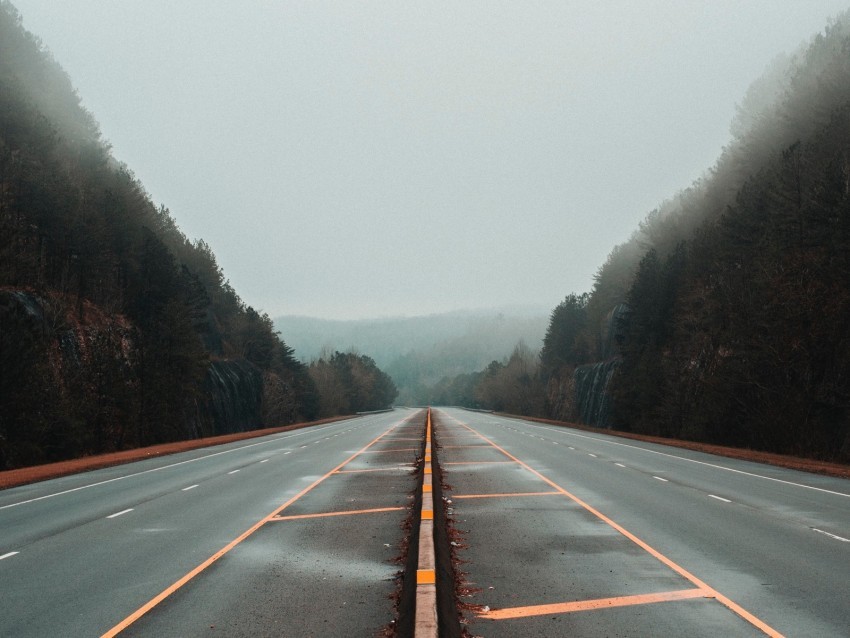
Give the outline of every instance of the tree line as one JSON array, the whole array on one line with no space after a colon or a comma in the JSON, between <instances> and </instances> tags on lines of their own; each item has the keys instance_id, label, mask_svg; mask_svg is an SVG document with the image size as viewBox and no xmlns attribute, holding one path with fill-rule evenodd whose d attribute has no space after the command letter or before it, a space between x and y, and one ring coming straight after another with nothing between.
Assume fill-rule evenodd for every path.
<instances>
[{"instance_id":1,"label":"tree line","mask_svg":"<svg viewBox=\"0 0 850 638\"><path fill-rule=\"evenodd\" d=\"M343 353L335 350L333 353L325 353L309 365L309 375L317 390L319 401L318 409L319 415L323 417L379 410L390 407L398 394L397 387L388 374L379 369L374 360L368 356L352 352Z\"/></svg>"},{"instance_id":2,"label":"tree line","mask_svg":"<svg viewBox=\"0 0 850 638\"><path fill-rule=\"evenodd\" d=\"M271 318L242 301L219 267L211 247L201 240L191 241L182 233L168 208L156 206L129 168L116 160L64 71L36 36L24 30L19 13L8 0L0 0L0 469L168 441L311 419L324 412L328 403L307 367L301 363L275 330ZM390 391L384 387L380 398L388 406Z\"/></svg>"},{"instance_id":3,"label":"tree line","mask_svg":"<svg viewBox=\"0 0 850 638\"><path fill-rule=\"evenodd\" d=\"M577 421L584 393L576 391L590 365L609 362L610 380L604 390L611 404L610 426L619 429L841 461L850 461L850 100L850 13L844 13L793 55L778 57L744 96L731 127L732 137L711 171L650 213L628 242L614 248L596 274L591 292L570 295L552 312L544 346L534 366L495 362L482 372L442 381L435 396L470 405ZM506 376L508 368L516 370L498 397L487 393L486 385ZM532 386L537 394L535 400L520 400Z\"/></svg>"}]
</instances>

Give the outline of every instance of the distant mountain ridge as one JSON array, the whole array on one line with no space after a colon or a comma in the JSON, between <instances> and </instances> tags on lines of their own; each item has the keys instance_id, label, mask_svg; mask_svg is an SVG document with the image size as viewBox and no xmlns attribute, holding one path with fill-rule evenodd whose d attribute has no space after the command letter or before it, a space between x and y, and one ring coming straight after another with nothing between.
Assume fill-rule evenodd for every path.
<instances>
[{"instance_id":1,"label":"distant mountain ridge","mask_svg":"<svg viewBox=\"0 0 850 638\"><path fill-rule=\"evenodd\" d=\"M294 349L296 357L308 363L326 352L353 350L370 357L392 377L399 389L399 402L416 402L425 388L448 376L478 371L494 360L504 360L521 340L533 351L539 351L549 320L549 310L545 308L516 306L481 310L460 311L417 317L385 318L369 320L330 320L296 316L285 316L274 319L275 328L283 334L288 346Z\"/></svg>"},{"instance_id":2,"label":"distant mountain ridge","mask_svg":"<svg viewBox=\"0 0 850 638\"><path fill-rule=\"evenodd\" d=\"M483 340L508 354L517 341L523 339L531 349L539 349L547 326L549 309L542 307L517 307L462 311L412 317L394 317L370 319L338 320L292 315L281 316L274 319L275 328L281 331L288 346L294 349L296 357L307 363L319 356L323 349L345 351L354 349L375 359L379 366L387 365L401 355L483 330L487 332ZM505 346L505 340L511 341Z\"/></svg>"}]
</instances>

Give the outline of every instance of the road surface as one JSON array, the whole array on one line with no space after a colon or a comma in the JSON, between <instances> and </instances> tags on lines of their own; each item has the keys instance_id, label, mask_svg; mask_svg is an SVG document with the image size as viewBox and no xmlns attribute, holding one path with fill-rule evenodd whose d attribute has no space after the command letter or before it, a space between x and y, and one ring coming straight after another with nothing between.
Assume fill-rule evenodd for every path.
<instances>
[{"instance_id":1,"label":"road surface","mask_svg":"<svg viewBox=\"0 0 850 638\"><path fill-rule=\"evenodd\" d=\"M457 551L469 590L460 602L465 622L472 636L850 636L850 482L651 444L456 409L434 410L434 435L453 527L463 533ZM392 621L407 519L416 482L412 469L423 449L424 411L399 410L58 479L0 492L0 636L374 636Z\"/></svg>"},{"instance_id":2,"label":"road surface","mask_svg":"<svg viewBox=\"0 0 850 638\"><path fill-rule=\"evenodd\" d=\"M53 636L158 636L372 636L392 620L403 529L416 479L411 473L424 435L424 411L398 410L62 478L0 492L0 636L13 638Z\"/></svg>"},{"instance_id":3,"label":"road surface","mask_svg":"<svg viewBox=\"0 0 850 638\"><path fill-rule=\"evenodd\" d=\"M471 634L495 638L502 636L850 636L850 481L814 475L678 449L469 411L445 409L434 411L439 457L455 527L464 533L459 558L472 595L462 599Z\"/></svg>"}]
</instances>

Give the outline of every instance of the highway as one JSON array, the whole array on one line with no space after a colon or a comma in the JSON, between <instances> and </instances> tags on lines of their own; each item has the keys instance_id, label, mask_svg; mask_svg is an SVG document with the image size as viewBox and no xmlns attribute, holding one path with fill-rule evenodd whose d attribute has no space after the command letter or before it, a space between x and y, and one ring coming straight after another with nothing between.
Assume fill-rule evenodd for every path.
<instances>
[{"instance_id":1,"label":"highway","mask_svg":"<svg viewBox=\"0 0 850 638\"><path fill-rule=\"evenodd\" d=\"M448 507L464 587L460 607L469 635L490 638L525 636L824 636L850 636L850 482L657 445L459 409L434 409L433 434ZM0 491L0 636L375 636L392 623L408 517L417 480L412 471L423 450L424 410L400 410L168 456Z\"/></svg>"},{"instance_id":2,"label":"highway","mask_svg":"<svg viewBox=\"0 0 850 638\"><path fill-rule=\"evenodd\" d=\"M400 555L415 477L411 472L423 445L424 411L399 410L168 456L0 491L0 636L11 638L61 636L285 636L374 635L392 621Z\"/></svg>"},{"instance_id":3,"label":"highway","mask_svg":"<svg viewBox=\"0 0 850 638\"><path fill-rule=\"evenodd\" d=\"M493 638L504 636L765 636L847 637L850 627L850 481L826 477L646 443L458 409L434 411L434 433L454 527L462 533L458 556L469 593L460 600L471 635Z\"/></svg>"}]
</instances>

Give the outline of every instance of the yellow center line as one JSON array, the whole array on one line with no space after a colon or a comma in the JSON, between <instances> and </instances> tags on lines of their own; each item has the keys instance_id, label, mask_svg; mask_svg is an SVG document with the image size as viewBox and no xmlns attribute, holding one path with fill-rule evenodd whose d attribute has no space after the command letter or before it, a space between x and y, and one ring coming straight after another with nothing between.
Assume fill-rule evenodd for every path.
<instances>
[{"instance_id":1,"label":"yellow center line","mask_svg":"<svg viewBox=\"0 0 850 638\"><path fill-rule=\"evenodd\" d=\"M506 456L520 465L559 492L573 501L617 531L674 571L684 577L709 596L715 598L719 602L772 638L784 638L782 634L771 627L730 599L709 586L690 572L659 552L617 523L584 501L514 456L491 440L468 425L458 420L453 418L456 423L473 433Z\"/></svg>"},{"instance_id":2,"label":"yellow center line","mask_svg":"<svg viewBox=\"0 0 850 638\"><path fill-rule=\"evenodd\" d=\"M249 528L237 537L135 611L102 635L101 638L112 638L127 628L148 612L185 585L210 566L257 531L274 517L305 495L326 479L363 453L394 429L413 417L409 417L403 421L395 424L386 431L374 439L361 449L295 495Z\"/></svg>"},{"instance_id":3,"label":"yellow center line","mask_svg":"<svg viewBox=\"0 0 850 638\"><path fill-rule=\"evenodd\" d=\"M500 620L561 613L572 613L581 611L612 608L619 607L702 598L713 598L712 593L698 588L650 594L636 595L580 601L500 609L477 613L478 617L494 620Z\"/></svg>"},{"instance_id":4,"label":"yellow center line","mask_svg":"<svg viewBox=\"0 0 850 638\"><path fill-rule=\"evenodd\" d=\"M358 510L329 512L297 515L275 516L270 519L272 521L280 521L304 519L319 518L338 516L354 515L375 513L397 511L406 509L403 507L386 507L382 508L378 508Z\"/></svg>"}]
</instances>

